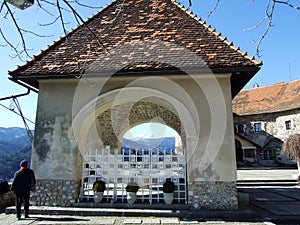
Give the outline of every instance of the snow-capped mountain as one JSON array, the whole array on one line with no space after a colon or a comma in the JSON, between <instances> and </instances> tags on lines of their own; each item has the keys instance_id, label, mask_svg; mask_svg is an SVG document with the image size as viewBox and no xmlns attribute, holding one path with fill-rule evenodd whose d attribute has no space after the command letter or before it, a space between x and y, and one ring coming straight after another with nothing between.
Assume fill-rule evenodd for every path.
<instances>
[{"instance_id":1,"label":"snow-capped mountain","mask_svg":"<svg viewBox=\"0 0 300 225\"><path fill-rule=\"evenodd\" d=\"M139 137L141 138L130 139L126 139L124 138L122 142L122 148L126 148L139 150L144 149L167 149L174 150L175 148L175 137L169 137L155 138Z\"/></svg>"}]
</instances>

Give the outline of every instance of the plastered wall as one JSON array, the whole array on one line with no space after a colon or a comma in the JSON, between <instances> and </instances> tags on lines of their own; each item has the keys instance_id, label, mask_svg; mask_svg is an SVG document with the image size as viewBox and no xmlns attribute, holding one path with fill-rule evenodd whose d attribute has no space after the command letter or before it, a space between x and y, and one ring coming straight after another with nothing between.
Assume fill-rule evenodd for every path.
<instances>
[{"instance_id":1,"label":"plastered wall","mask_svg":"<svg viewBox=\"0 0 300 225\"><path fill-rule=\"evenodd\" d=\"M145 83L137 83L131 86L127 86L134 81L130 78L117 79L110 79L103 87L102 80L95 80L93 85L82 86L78 91L78 80L63 81L55 80L40 82L40 91L38 101L37 121L32 158L32 166L36 172L38 179L54 179L77 180L81 178L82 154L80 142L88 144L90 135L84 135L92 131L96 137L100 129L94 131L92 127L99 124L99 116L110 108L114 93L110 96L109 92L125 86L129 90L133 89L137 93L150 89L156 82L151 78ZM187 151L188 175L189 181L222 181L233 182L236 178L233 126L231 106L230 75L224 74L217 77L201 76L194 78L182 76L171 76L167 78L177 85L178 89L168 89L168 86L156 85L153 89L161 95L150 95L146 97L155 101L156 106L161 107L174 116L173 125L171 120L166 122L173 128L183 130L186 137L185 147ZM96 92L99 96L94 96L90 90L96 88L101 84L101 89ZM126 98L120 98L119 105L126 103ZM74 118L80 121L74 126ZM127 131L130 125L120 133ZM93 107L88 106L94 101ZM177 124L181 121L181 127ZM154 105L149 103L149 107Z\"/></svg>"}]
</instances>

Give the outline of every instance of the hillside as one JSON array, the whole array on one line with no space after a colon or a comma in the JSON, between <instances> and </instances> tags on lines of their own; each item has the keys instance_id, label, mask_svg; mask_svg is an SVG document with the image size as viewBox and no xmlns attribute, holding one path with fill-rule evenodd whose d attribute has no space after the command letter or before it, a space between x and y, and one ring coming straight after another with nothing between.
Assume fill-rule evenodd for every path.
<instances>
[{"instance_id":1,"label":"hillside","mask_svg":"<svg viewBox=\"0 0 300 225\"><path fill-rule=\"evenodd\" d=\"M31 144L28 138L27 133L25 128L6 128L0 127L0 178L2 177L6 179L9 179L13 177L14 173L19 167L19 162L24 159L30 161L31 153Z\"/></svg>"},{"instance_id":2,"label":"hillside","mask_svg":"<svg viewBox=\"0 0 300 225\"><path fill-rule=\"evenodd\" d=\"M174 150L175 148L175 137L165 137L161 138L143 138L129 139L125 139L125 137L122 141L122 148L126 148L139 150L144 149L163 149Z\"/></svg>"},{"instance_id":3,"label":"hillside","mask_svg":"<svg viewBox=\"0 0 300 225\"><path fill-rule=\"evenodd\" d=\"M31 153L31 145L28 138L26 130L23 128L4 128L0 127L0 178L10 179L14 176L15 171L19 169L19 162L24 159L30 161ZM127 139L123 139L122 148L139 150L142 149L167 149L167 151L171 151L175 149L175 137L166 137L164 138L145 138Z\"/></svg>"},{"instance_id":4,"label":"hillside","mask_svg":"<svg viewBox=\"0 0 300 225\"><path fill-rule=\"evenodd\" d=\"M15 127L11 128L4 128L0 127L0 156L5 155L19 151L25 149L27 149L30 144L27 134L26 129L24 128L19 128Z\"/></svg>"}]
</instances>

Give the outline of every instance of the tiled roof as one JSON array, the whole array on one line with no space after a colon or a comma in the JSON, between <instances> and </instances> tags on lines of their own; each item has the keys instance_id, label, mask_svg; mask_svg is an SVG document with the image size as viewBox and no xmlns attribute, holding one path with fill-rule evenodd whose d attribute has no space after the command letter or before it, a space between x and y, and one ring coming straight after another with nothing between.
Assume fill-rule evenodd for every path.
<instances>
[{"instance_id":1,"label":"tiled roof","mask_svg":"<svg viewBox=\"0 0 300 225\"><path fill-rule=\"evenodd\" d=\"M183 49L187 49L200 58L215 72L237 72L237 77L231 80L238 86L236 92L241 89L258 70L262 63L249 56L220 34L183 6L174 0L115 0L84 23L93 31L91 32L83 25L79 26L38 54L30 61L14 70L9 72L10 75L26 82L33 86L38 87L37 79L44 79L66 77L77 75L87 70L91 72L107 72L107 70L127 72L138 71L160 71L172 70L176 68L197 70L204 67L194 62L188 57L183 56L173 65L166 63L172 54L176 56ZM158 61L148 64L147 56L151 60L155 59ZM139 51L133 52L131 48L138 49ZM122 50L121 55L115 49ZM135 60L142 57L140 63ZM140 44L146 42L146 47ZM126 45L127 52L123 50ZM119 59L110 60L114 57ZM124 66L120 70L120 65Z\"/></svg>"},{"instance_id":2,"label":"tiled roof","mask_svg":"<svg viewBox=\"0 0 300 225\"><path fill-rule=\"evenodd\" d=\"M267 113L271 113L290 110L300 108L300 80L295 80L297 81L276 83L275 85L269 86L260 87L243 90L233 99L233 112L239 115L250 115Z\"/></svg>"}]
</instances>

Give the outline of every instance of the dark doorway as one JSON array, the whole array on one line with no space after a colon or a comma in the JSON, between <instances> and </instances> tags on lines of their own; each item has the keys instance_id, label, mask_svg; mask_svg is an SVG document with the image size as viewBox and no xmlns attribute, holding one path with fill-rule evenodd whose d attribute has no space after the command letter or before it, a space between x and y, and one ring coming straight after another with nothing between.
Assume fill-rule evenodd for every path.
<instances>
[{"instance_id":1,"label":"dark doorway","mask_svg":"<svg viewBox=\"0 0 300 225\"><path fill-rule=\"evenodd\" d=\"M242 145L240 141L236 139L235 140L236 157L236 161L237 163L242 162L243 162L243 154Z\"/></svg>"}]
</instances>

